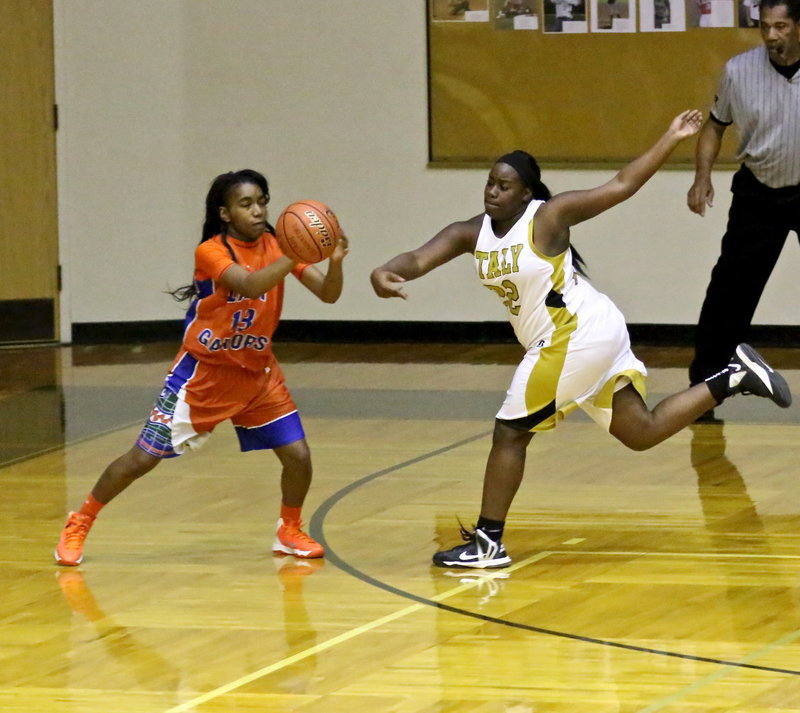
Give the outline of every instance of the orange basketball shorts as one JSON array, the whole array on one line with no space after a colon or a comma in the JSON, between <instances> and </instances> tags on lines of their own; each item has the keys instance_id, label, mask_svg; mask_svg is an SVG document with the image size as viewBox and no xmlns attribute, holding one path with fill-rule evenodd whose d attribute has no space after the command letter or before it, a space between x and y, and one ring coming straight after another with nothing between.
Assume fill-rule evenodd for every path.
<instances>
[{"instance_id":1,"label":"orange basketball shorts","mask_svg":"<svg viewBox=\"0 0 800 713\"><path fill-rule=\"evenodd\" d=\"M305 434L296 406L285 384L283 373L275 359L269 368L255 372L236 366L208 366L183 350L177 356L163 388L136 442L145 452L160 458L174 457L202 446L217 424L229 419L234 425L242 451L273 449L304 438Z\"/></svg>"}]
</instances>

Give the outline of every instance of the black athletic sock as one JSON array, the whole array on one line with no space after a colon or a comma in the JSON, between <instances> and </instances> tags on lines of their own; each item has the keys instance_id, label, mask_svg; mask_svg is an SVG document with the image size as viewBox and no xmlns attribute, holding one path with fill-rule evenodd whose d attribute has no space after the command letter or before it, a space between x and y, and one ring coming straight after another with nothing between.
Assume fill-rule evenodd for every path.
<instances>
[{"instance_id":1,"label":"black athletic sock","mask_svg":"<svg viewBox=\"0 0 800 713\"><path fill-rule=\"evenodd\" d=\"M505 521L499 521L479 516L479 517L476 527L481 530L495 542L499 542L502 538L504 529Z\"/></svg>"},{"instance_id":2,"label":"black athletic sock","mask_svg":"<svg viewBox=\"0 0 800 713\"><path fill-rule=\"evenodd\" d=\"M713 397L718 405L728 397L734 393L729 384L730 368L726 367L708 378L705 381Z\"/></svg>"}]
</instances>

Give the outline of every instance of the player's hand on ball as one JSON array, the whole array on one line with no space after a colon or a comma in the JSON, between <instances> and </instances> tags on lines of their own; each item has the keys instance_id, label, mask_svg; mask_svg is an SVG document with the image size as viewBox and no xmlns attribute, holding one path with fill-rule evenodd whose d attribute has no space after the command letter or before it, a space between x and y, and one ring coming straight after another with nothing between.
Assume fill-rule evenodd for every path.
<instances>
[{"instance_id":1,"label":"player's hand on ball","mask_svg":"<svg viewBox=\"0 0 800 713\"><path fill-rule=\"evenodd\" d=\"M349 252L349 242L347 237L343 234L341 234L338 239L336 247L330 257L330 261L343 261Z\"/></svg>"},{"instance_id":2,"label":"player's hand on ball","mask_svg":"<svg viewBox=\"0 0 800 713\"><path fill-rule=\"evenodd\" d=\"M385 270L375 269L371 275L371 281L374 291L379 297L384 298L398 297L404 299L408 299L403 287L406 279L396 274Z\"/></svg>"}]
</instances>

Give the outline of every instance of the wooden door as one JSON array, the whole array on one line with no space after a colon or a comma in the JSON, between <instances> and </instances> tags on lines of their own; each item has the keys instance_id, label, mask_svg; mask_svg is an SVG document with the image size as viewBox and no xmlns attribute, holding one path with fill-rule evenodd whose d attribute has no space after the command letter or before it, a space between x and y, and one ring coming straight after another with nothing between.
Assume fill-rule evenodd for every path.
<instances>
[{"instance_id":1,"label":"wooden door","mask_svg":"<svg viewBox=\"0 0 800 713\"><path fill-rule=\"evenodd\" d=\"M1 0L0 5L0 185L0 343L55 340L58 293L58 253L55 142L55 110L52 0Z\"/></svg>"}]
</instances>

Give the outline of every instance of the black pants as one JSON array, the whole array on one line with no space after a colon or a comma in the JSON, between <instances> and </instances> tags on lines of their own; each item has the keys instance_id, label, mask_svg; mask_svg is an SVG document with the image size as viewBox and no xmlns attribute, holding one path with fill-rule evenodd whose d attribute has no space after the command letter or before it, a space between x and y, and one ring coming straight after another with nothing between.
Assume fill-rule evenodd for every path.
<instances>
[{"instance_id":1,"label":"black pants","mask_svg":"<svg viewBox=\"0 0 800 713\"><path fill-rule=\"evenodd\" d=\"M750 324L768 279L771 274L790 230L800 234L800 185L772 190L759 182L744 165L734 176L732 188L733 195L726 232L722 239L720 256L712 272L695 334L695 356L689 370L690 384L698 383L726 366L737 344L748 339Z\"/></svg>"}]
</instances>

